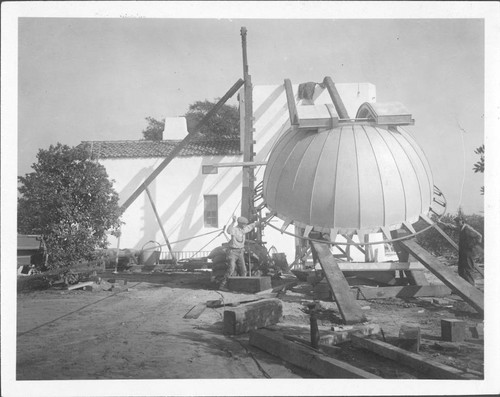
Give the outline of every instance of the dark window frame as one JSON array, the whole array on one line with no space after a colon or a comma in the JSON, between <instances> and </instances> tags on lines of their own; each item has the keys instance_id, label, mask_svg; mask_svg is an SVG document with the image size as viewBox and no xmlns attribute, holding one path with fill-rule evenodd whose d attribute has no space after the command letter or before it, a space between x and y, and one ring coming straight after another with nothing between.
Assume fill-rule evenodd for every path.
<instances>
[{"instance_id":1,"label":"dark window frame","mask_svg":"<svg viewBox=\"0 0 500 397\"><path fill-rule=\"evenodd\" d=\"M211 174L218 174L218 167L215 167L211 165L202 165L202 174L206 175Z\"/></svg>"},{"instance_id":2,"label":"dark window frame","mask_svg":"<svg viewBox=\"0 0 500 397\"><path fill-rule=\"evenodd\" d=\"M210 194L212 195L204 195L204 227L213 227L218 228L218 217L219 213L218 202L218 195ZM215 200L211 202L209 200Z\"/></svg>"}]
</instances>

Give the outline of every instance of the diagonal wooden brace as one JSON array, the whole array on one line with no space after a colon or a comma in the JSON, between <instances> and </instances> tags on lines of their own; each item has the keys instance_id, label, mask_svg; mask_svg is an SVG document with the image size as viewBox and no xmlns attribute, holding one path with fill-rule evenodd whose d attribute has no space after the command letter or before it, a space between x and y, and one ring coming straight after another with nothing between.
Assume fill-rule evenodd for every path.
<instances>
[{"instance_id":1,"label":"diagonal wooden brace","mask_svg":"<svg viewBox=\"0 0 500 397\"><path fill-rule=\"evenodd\" d=\"M423 248L413 239L400 241L400 244L437 277L455 293L458 295L473 307L479 314L484 314L484 294L479 290L456 274Z\"/></svg>"},{"instance_id":2,"label":"diagonal wooden brace","mask_svg":"<svg viewBox=\"0 0 500 397\"><path fill-rule=\"evenodd\" d=\"M346 324L353 324L367 321L367 320L353 295L347 282L334 257L329 248L329 244L312 241L312 248L316 251L318 259L323 270L327 281L333 294L341 315Z\"/></svg>"}]
</instances>

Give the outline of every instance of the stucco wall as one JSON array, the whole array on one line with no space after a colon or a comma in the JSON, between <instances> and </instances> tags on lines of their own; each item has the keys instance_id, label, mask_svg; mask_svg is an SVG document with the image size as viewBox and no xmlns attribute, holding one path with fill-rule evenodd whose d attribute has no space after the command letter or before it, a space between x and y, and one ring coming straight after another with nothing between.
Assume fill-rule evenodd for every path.
<instances>
[{"instance_id":1,"label":"stucco wall","mask_svg":"<svg viewBox=\"0 0 500 397\"><path fill-rule=\"evenodd\" d=\"M178 157L169 164L149 186L166 233L174 251L197 251L215 237L217 233L176 243L177 241L214 231L218 228L204 227L204 194L218 194L219 214L218 219L220 228L227 224L233 213L239 216L241 193L241 168L220 168L218 174L202 174L202 165L224 162L241 162L241 156L216 157ZM122 218L124 222L120 244L121 248L141 249L144 244L152 240L164 245L165 242L146 192L143 192L125 212ZM156 159L111 159L101 160L111 179L115 180L114 186L120 197L121 205L159 164L163 159ZM210 250L228 240L221 236L202 250ZM116 247L116 238L110 236L111 247Z\"/></svg>"}]
</instances>

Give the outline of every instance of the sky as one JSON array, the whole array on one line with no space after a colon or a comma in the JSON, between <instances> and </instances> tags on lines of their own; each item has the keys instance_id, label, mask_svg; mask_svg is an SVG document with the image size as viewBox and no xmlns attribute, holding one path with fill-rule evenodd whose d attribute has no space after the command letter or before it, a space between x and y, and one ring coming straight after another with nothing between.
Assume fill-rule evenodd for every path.
<instances>
[{"instance_id":1,"label":"sky","mask_svg":"<svg viewBox=\"0 0 500 397\"><path fill-rule=\"evenodd\" d=\"M483 176L472 171L473 164L480 158L473 150L484 143L484 78L485 56L484 21L480 19L265 19L87 18L34 18L19 19L18 81L18 175L30 172L38 150L59 142L73 146L84 140L117 140L140 139L148 117L183 116L190 104L198 100L220 98L242 74L241 26L247 27L248 62L253 84L281 84L286 77L293 82L321 81L328 74L337 83L368 82L377 85L377 101L400 101L409 109L415 120L414 136L425 152L433 170L434 182L444 193L453 214L460 204L466 213L481 213L484 208L480 188L483 184Z\"/></svg>"}]
</instances>

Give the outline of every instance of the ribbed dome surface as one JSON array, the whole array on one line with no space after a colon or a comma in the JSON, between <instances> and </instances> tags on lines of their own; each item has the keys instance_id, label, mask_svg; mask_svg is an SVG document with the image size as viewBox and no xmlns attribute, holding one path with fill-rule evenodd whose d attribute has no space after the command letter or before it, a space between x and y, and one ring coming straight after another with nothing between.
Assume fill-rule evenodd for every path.
<instances>
[{"instance_id":1,"label":"ribbed dome surface","mask_svg":"<svg viewBox=\"0 0 500 397\"><path fill-rule=\"evenodd\" d=\"M423 152L411 136L399 128L390 130L372 125L350 124L327 130L289 130L278 141L270 154L264 176L263 193L267 207L276 212L277 216L298 226L314 226L316 230L339 228L339 233L349 233L357 230L374 231L386 226L393 231L405 221L412 223L418 220L420 214L427 215L433 195L433 182L430 168Z\"/></svg>"}]
</instances>

